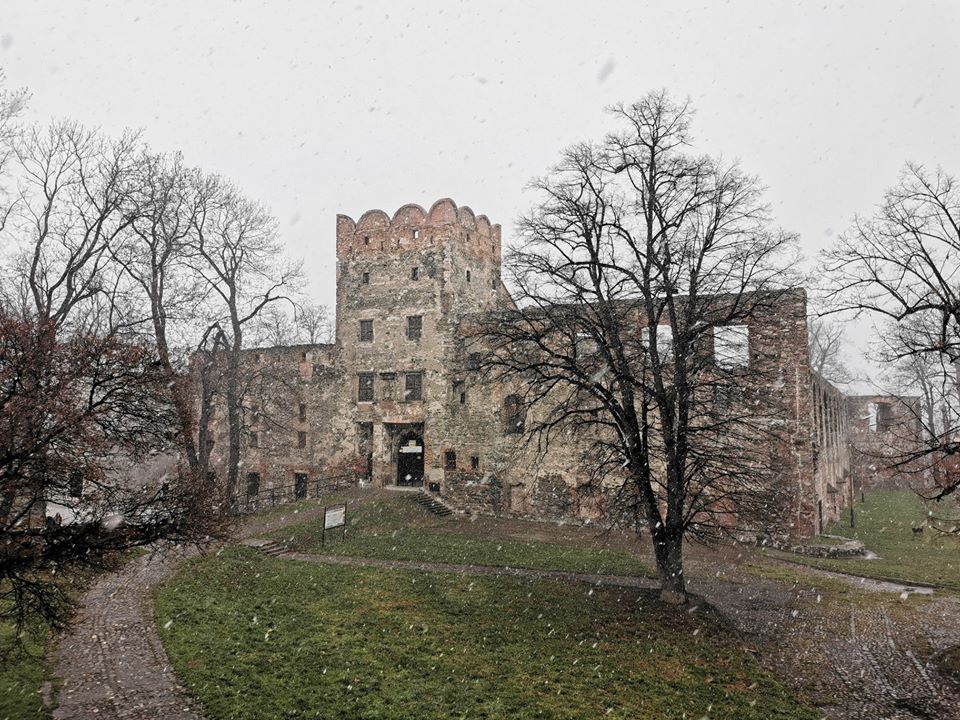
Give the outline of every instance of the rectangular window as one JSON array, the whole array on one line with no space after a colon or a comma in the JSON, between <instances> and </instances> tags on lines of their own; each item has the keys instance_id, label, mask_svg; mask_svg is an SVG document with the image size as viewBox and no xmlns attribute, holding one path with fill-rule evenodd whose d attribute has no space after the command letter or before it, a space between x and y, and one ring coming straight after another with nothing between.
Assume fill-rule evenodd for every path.
<instances>
[{"instance_id":1,"label":"rectangular window","mask_svg":"<svg viewBox=\"0 0 960 720\"><path fill-rule=\"evenodd\" d=\"M404 399L407 401L417 401L422 399L422 372L410 372L405 374L405 390Z\"/></svg>"},{"instance_id":2,"label":"rectangular window","mask_svg":"<svg viewBox=\"0 0 960 720\"><path fill-rule=\"evenodd\" d=\"M365 342L372 342L374 338L374 329L373 320L360 320L360 341Z\"/></svg>"},{"instance_id":3,"label":"rectangular window","mask_svg":"<svg viewBox=\"0 0 960 720\"><path fill-rule=\"evenodd\" d=\"M444 455L444 465L446 470L455 470L457 466L456 459L456 452L452 450L447 450Z\"/></svg>"},{"instance_id":4,"label":"rectangular window","mask_svg":"<svg viewBox=\"0 0 960 720\"><path fill-rule=\"evenodd\" d=\"M728 369L747 367L750 359L749 338L749 327L745 325L723 325L714 327L714 358L717 366Z\"/></svg>"},{"instance_id":5,"label":"rectangular window","mask_svg":"<svg viewBox=\"0 0 960 720\"><path fill-rule=\"evenodd\" d=\"M370 273L368 272L363 272L361 276L361 284L366 285L368 285L370 280Z\"/></svg>"},{"instance_id":6,"label":"rectangular window","mask_svg":"<svg viewBox=\"0 0 960 720\"><path fill-rule=\"evenodd\" d=\"M475 472L479 471L480 467L480 458L476 455L471 455L471 470Z\"/></svg>"},{"instance_id":7,"label":"rectangular window","mask_svg":"<svg viewBox=\"0 0 960 720\"><path fill-rule=\"evenodd\" d=\"M248 444L250 448L258 448L258 433L254 432L249 433Z\"/></svg>"},{"instance_id":8,"label":"rectangular window","mask_svg":"<svg viewBox=\"0 0 960 720\"><path fill-rule=\"evenodd\" d=\"M297 439L297 447L300 449L306 448L307 440L307 433L304 431L299 431Z\"/></svg>"},{"instance_id":9,"label":"rectangular window","mask_svg":"<svg viewBox=\"0 0 960 720\"><path fill-rule=\"evenodd\" d=\"M374 399L374 373L358 373L358 402L372 402Z\"/></svg>"},{"instance_id":10,"label":"rectangular window","mask_svg":"<svg viewBox=\"0 0 960 720\"><path fill-rule=\"evenodd\" d=\"M407 340L417 340L421 339L422 331L422 316L407 316Z\"/></svg>"},{"instance_id":11,"label":"rectangular window","mask_svg":"<svg viewBox=\"0 0 960 720\"><path fill-rule=\"evenodd\" d=\"M305 421L307 417L307 407L305 403L301 402L299 405L299 421Z\"/></svg>"},{"instance_id":12,"label":"rectangular window","mask_svg":"<svg viewBox=\"0 0 960 720\"><path fill-rule=\"evenodd\" d=\"M886 432L891 430L894 425L893 407L891 403L885 402L878 402L876 405L876 432Z\"/></svg>"},{"instance_id":13,"label":"rectangular window","mask_svg":"<svg viewBox=\"0 0 960 720\"><path fill-rule=\"evenodd\" d=\"M466 273L466 280L467 282L471 282L472 275L470 270L467 270Z\"/></svg>"},{"instance_id":14,"label":"rectangular window","mask_svg":"<svg viewBox=\"0 0 960 720\"><path fill-rule=\"evenodd\" d=\"M419 278L419 267L413 267L411 270L411 276L410 276L412 280L418 280Z\"/></svg>"}]
</instances>

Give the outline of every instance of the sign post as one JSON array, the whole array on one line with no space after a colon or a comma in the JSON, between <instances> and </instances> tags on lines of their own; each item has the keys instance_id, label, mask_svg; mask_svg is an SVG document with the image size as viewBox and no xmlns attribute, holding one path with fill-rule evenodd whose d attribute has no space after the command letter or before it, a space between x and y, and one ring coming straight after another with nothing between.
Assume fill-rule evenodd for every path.
<instances>
[{"instance_id":1,"label":"sign post","mask_svg":"<svg viewBox=\"0 0 960 720\"><path fill-rule=\"evenodd\" d=\"M334 506L324 507L324 519L322 533L321 546L325 547L325 533L327 529L334 529L338 527L342 527L342 539L345 540L346 526L346 504L340 504Z\"/></svg>"}]
</instances>

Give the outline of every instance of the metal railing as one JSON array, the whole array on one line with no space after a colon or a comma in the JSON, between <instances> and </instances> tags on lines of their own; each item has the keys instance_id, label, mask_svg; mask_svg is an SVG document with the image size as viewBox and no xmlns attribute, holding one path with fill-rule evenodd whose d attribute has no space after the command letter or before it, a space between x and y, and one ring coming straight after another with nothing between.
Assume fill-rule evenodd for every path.
<instances>
[{"instance_id":1,"label":"metal railing","mask_svg":"<svg viewBox=\"0 0 960 720\"><path fill-rule=\"evenodd\" d=\"M273 487L259 488L257 492L249 492L250 488L235 495L233 506L237 513L250 513L269 509L285 504L308 499L314 499L330 493L357 486L359 476L355 473L346 473L338 475L313 478ZM244 478L240 482L247 482Z\"/></svg>"}]
</instances>

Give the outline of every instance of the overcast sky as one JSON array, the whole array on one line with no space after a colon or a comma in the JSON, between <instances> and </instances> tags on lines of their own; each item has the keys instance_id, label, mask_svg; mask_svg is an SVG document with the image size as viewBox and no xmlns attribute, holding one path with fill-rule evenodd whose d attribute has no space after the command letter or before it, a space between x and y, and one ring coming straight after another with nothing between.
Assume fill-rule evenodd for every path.
<instances>
[{"instance_id":1,"label":"overcast sky","mask_svg":"<svg viewBox=\"0 0 960 720\"><path fill-rule=\"evenodd\" d=\"M157 150L182 150L189 162L229 177L276 214L289 252L304 259L315 298L334 304L334 220L339 211L355 217L376 206L390 213L408 201L427 205L447 195L502 224L508 243L515 219L531 202L525 183L548 168L566 143L600 137L611 125L602 108L662 87L696 105L694 131L700 150L737 160L766 183L779 224L798 233L810 255L847 227L855 212L868 213L908 158L960 173L960 1L757 2L588 2L276 2L35 2L0 0L0 62L10 86L31 89L30 118L72 117L116 134L126 127L144 128L146 140Z\"/></svg>"}]
</instances>

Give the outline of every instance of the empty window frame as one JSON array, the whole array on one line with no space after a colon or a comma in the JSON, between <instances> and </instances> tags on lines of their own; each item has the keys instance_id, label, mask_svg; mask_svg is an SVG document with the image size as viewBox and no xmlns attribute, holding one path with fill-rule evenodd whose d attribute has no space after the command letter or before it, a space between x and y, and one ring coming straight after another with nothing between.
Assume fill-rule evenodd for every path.
<instances>
[{"instance_id":1,"label":"empty window frame","mask_svg":"<svg viewBox=\"0 0 960 720\"><path fill-rule=\"evenodd\" d=\"M668 324L658 324L655 329L657 355L661 360L673 356L674 339L672 327ZM643 328L643 344L649 350L651 346L651 332L649 327ZM721 326L724 327L741 327L739 326Z\"/></svg>"},{"instance_id":2,"label":"empty window frame","mask_svg":"<svg viewBox=\"0 0 960 720\"><path fill-rule=\"evenodd\" d=\"M455 470L457 466L457 462L456 453L454 450L447 450L444 454L444 468L447 470Z\"/></svg>"},{"instance_id":3,"label":"empty window frame","mask_svg":"<svg viewBox=\"0 0 960 720\"><path fill-rule=\"evenodd\" d=\"M366 285L368 285L370 280L370 273L366 271L361 274L361 284Z\"/></svg>"},{"instance_id":4,"label":"empty window frame","mask_svg":"<svg viewBox=\"0 0 960 720\"><path fill-rule=\"evenodd\" d=\"M478 455L472 455L470 459L471 463L471 470L474 472L478 472L480 469L480 459Z\"/></svg>"},{"instance_id":5,"label":"empty window frame","mask_svg":"<svg viewBox=\"0 0 960 720\"><path fill-rule=\"evenodd\" d=\"M418 280L420 275L420 267L415 266L411 268L410 276L411 280Z\"/></svg>"},{"instance_id":6,"label":"empty window frame","mask_svg":"<svg viewBox=\"0 0 960 720\"><path fill-rule=\"evenodd\" d=\"M404 399L407 401L417 401L422 400L422 372L407 372L405 375L405 384Z\"/></svg>"},{"instance_id":7,"label":"empty window frame","mask_svg":"<svg viewBox=\"0 0 960 720\"><path fill-rule=\"evenodd\" d=\"M877 404L877 428L879 432L885 432L891 430L894 425L894 420L893 405L888 402L881 402Z\"/></svg>"},{"instance_id":8,"label":"empty window frame","mask_svg":"<svg viewBox=\"0 0 960 720\"><path fill-rule=\"evenodd\" d=\"M358 373L358 402L372 402L374 399L374 373L370 372Z\"/></svg>"},{"instance_id":9,"label":"empty window frame","mask_svg":"<svg viewBox=\"0 0 960 720\"><path fill-rule=\"evenodd\" d=\"M374 321L369 319L365 320L360 320L359 338L361 342L372 342L374 339Z\"/></svg>"},{"instance_id":10,"label":"empty window frame","mask_svg":"<svg viewBox=\"0 0 960 720\"><path fill-rule=\"evenodd\" d=\"M420 340L422 335L422 316L407 316L407 329L406 334L408 340L415 341Z\"/></svg>"},{"instance_id":11,"label":"empty window frame","mask_svg":"<svg viewBox=\"0 0 960 720\"><path fill-rule=\"evenodd\" d=\"M246 492L247 496L255 496L259 494L260 484L260 474L256 472L249 472L247 475Z\"/></svg>"},{"instance_id":12,"label":"empty window frame","mask_svg":"<svg viewBox=\"0 0 960 720\"><path fill-rule=\"evenodd\" d=\"M741 368L749 366L750 358L749 327L745 325L720 325L713 328L714 350L714 359L717 366L722 368L729 369Z\"/></svg>"}]
</instances>

